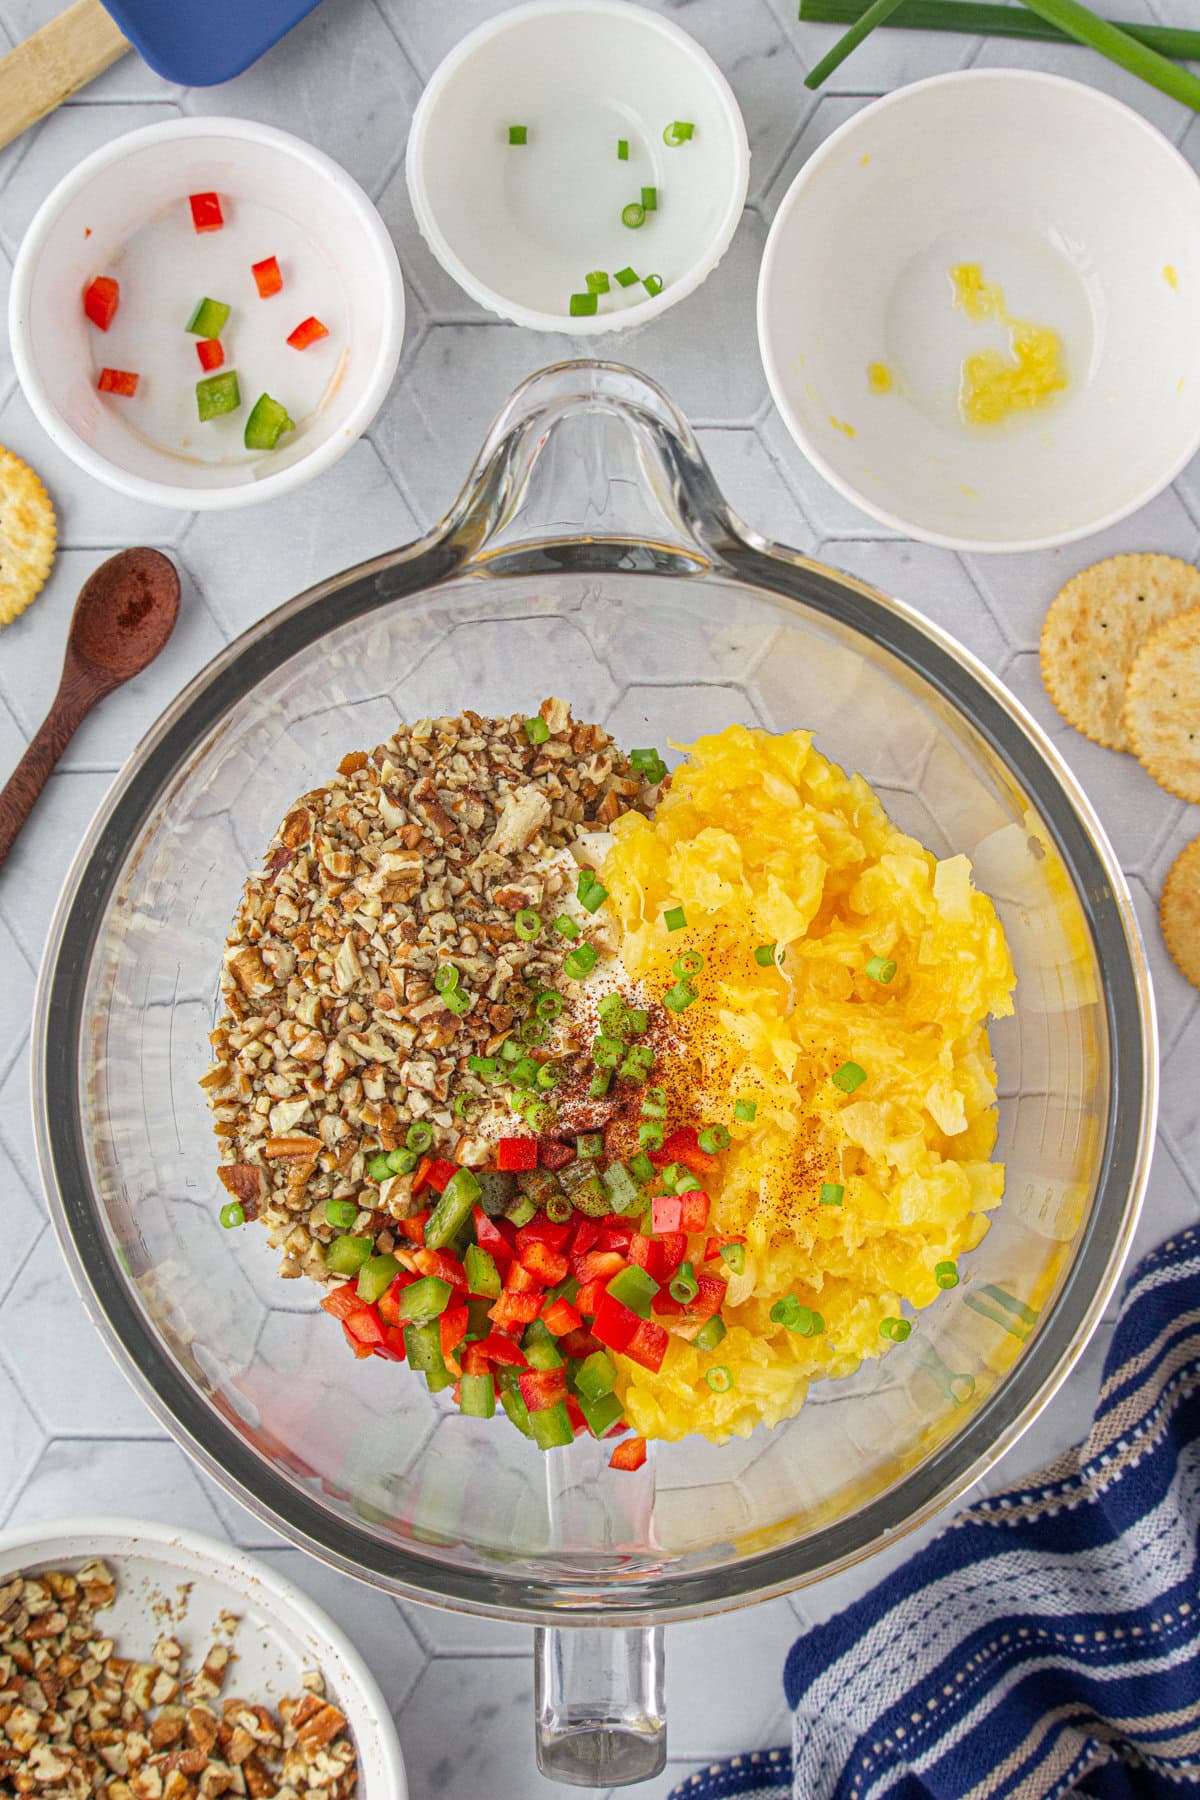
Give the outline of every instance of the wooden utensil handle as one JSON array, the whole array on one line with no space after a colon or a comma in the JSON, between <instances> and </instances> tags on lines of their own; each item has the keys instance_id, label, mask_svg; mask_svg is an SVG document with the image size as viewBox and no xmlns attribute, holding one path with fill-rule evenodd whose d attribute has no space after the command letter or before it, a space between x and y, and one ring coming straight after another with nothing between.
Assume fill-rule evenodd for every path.
<instances>
[{"instance_id":1,"label":"wooden utensil handle","mask_svg":"<svg viewBox=\"0 0 1200 1800\"><path fill-rule=\"evenodd\" d=\"M0 147L7 144L105 70L129 49L129 44L99 0L78 0L0 60Z\"/></svg>"},{"instance_id":2,"label":"wooden utensil handle","mask_svg":"<svg viewBox=\"0 0 1200 1800\"><path fill-rule=\"evenodd\" d=\"M93 704L95 696L66 696L61 688L54 705L0 794L0 863L2 867L41 792L73 735Z\"/></svg>"}]
</instances>

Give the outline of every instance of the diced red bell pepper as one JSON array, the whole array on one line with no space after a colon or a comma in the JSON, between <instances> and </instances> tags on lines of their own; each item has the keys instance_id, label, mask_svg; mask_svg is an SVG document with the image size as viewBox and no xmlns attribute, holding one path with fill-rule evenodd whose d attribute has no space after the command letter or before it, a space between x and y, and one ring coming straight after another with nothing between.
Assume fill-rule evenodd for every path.
<instances>
[{"instance_id":1,"label":"diced red bell pepper","mask_svg":"<svg viewBox=\"0 0 1200 1800\"><path fill-rule=\"evenodd\" d=\"M322 1309L338 1319L345 1320L355 1312L363 1309L366 1304L358 1294L356 1281L350 1281L329 1291L320 1302Z\"/></svg>"},{"instance_id":2,"label":"diced red bell pepper","mask_svg":"<svg viewBox=\"0 0 1200 1800\"><path fill-rule=\"evenodd\" d=\"M687 1236L682 1232L664 1233L658 1240L660 1247L664 1274L663 1279L668 1281L687 1254Z\"/></svg>"},{"instance_id":3,"label":"diced red bell pepper","mask_svg":"<svg viewBox=\"0 0 1200 1800\"><path fill-rule=\"evenodd\" d=\"M431 1185L430 1176L435 1164L435 1159L429 1156L423 1156L418 1164L414 1174L412 1192L414 1196L420 1195L426 1187Z\"/></svg>"},{"instance_id":4,"label":"diced red bell pepper","mask_svg":"<svg viewBox=\"0 0 1200 1800\"><path fill-rule=\"evenodd\" d=\"M375 1354L386 1360L403 1363L407 1354L403 1327L391 1324L385 1324L383 1330L383 1342L375 1348Z\"/></svg>"},{"instance_id":5,"label":"diced red bell pepper","mask_svg":"<svg viewBox=\"0 0 1200 1800\"><path fill-rule=\"evenodd\" d=\"M502 1329L529 1324L539 1314L541 1301L537 1294L505 1292L489 1311L488 1316L498 1328Z\"/></svg>"},{"instance_id":6,"label":"diced red bell pepper","mask_svg":"<svg viewBox=\"0 0 1200 1800\"><path fill-rule=\"evenodd\" d=\"M347 1334L358 1342L374 1347L384 1342L384 1324L375 1306L365 1306L343 1321Z\"/></svg>"},{"instance_id":7,"label":"diced red bell pepper","mask_svg":"<svg viewBox=\"0 0 1200 1800\"><path fill-rule=\"evenodd\" d=\"M288 344L293 348L301 351L329 335L328 329L316 316L309 316L298 325L287 337Z\"/></svg>"},{"instance_id":8,"label":"diced red bell pepper","mask_svg":"<svg viewBox=\"0 0 1200 1800\"><path fill-rule=\"evenodd\" d=\"M600 1228L596 1248L608 1251L615 1251L620 1254L627 1255L635 1229L627 1223L622 1227L615 1227L609 1224L603 1224Z\"/></svg>"},{"instance_id":9,"label":"diced red bell pepper","mask_svg":"<svg viewBox=\"0 0 1200 1800\"><path fill-rule=\"evenodd\" d=\"M411 1217L397 1222L395 1228L407 1239L422 1249L424 1245L424 1231L426 1223L431 1216L431 1209L425 1209Z\"/></svg>"},{"instance_id":10,"label":"diced red bell pepper","mask_svg":"<svg viewBox=\"0 0 1200 1800\"><path fill-rule=\"evenodd\" d=\"M709 1261L719 1257L722 1246L737 1244L745 1244L747 1240L744 1236L736 1235L723 1235L721 1236L709 1236L706 1241L703 1257L703 1261Z\"/></svg>"},{"instance_id":11,"label":"diced red bell pepper","mask_svg":"<svg viewBox=\"0 0 1200 1800\"><path fill-rule=\"evenodd\" d=\"M657 1373L661 1366L669 1341L668 1333L663 1327L650 1320L638 1319L636 1329L624 1348L624 1354L652 1372Z\"/></svg>"},{"instance_id":12,"label":"diced red bell pepper","mask_svg":"<svg viewBox=\"0 0 1200 1800\"><path fill-rule=\"evenodd\" d=\"M190 195L189 200L195 232L200 233L221 229L225 223L218 195L214 191Z\"/></svg>"},{"instance_id":13,"label":"diced red bell pepper","mask_svg":"<svg viewBox=\"0 0 1200 1800\"><path fill-rule=\"evenodd\" d=\"M428 1169L426 1178L429 1185L439 1193L443 1192L448 1183L457 1172L457 1165L445 1159L436 1159Z\"/></svg>"},{"instance_id":14,"label":"diced red bell pepper","mask_svg":"<svg viewBox=\"0 0 1200 1800\"><path fill-rule=\"evenodd\" d=\"M527 1171L536 1168L538 1153L537 1139L531 1137L502 1137L497 1143L497 1168L502 1171Z\"/></svg>"},{"instance_id":15,"label":"diced red bell pepper","mask_svg":"<svg viewBox=\"0 0 1200 1800\"><path fill-rule=\"evenodd\" d=\"M491 1333L488 1337L466 1345L461 1358L464 1373L474 1374L488 1373L494 1364L503 1364L520 1368L528 1366L528 1360L523 1350L511 1340L498 1333Z\"/></svg>"},{"instance_id":16,"label":"diced red bell pepper","mask_svg":"<svg viewBox=\"0 0 1200 1800\"><path fill-rule=\"evenodd\" d=\"M469 1326L469 1311L466 1305L446 1308L439 1318L441 1348L444 1359L452 1356L465 1337Z\"/></svg>"},{"instance_id":17,"label":"diced red bell pepper","mask_svg":"<svg viewBox=\"0 0 1200 1800\"><path fill-rule=\"evenodd\" d=\"M559 1350L566 1356L574 1360L584 1360L602 1346L590 1330L585 1327L568 1333L558 1340Z\"/></svg>"},{"instance_id":18,"label":"diced red bell pepper","mask_svg":"<svg viewBox=\"0 0 1200 1800\"><path fill-rule=\"evenodd\" d=\"M595 1220L584 1218L577 1227L571 1243L571 1257L580 1257L598 1245L601 1234L601 1227Z\"/></svg>"},{"instance_id":19,"label":"diced red bell pepper","mask_svg":"<svg viewBox=\"0 0 1200 1800\"><path fill-rule=\"evenodd\" d=\"M108 331L118 309L120 292L119 283L115 278L101 276L95 278L84 291L83 300L86 317L101 330Z\"/></svg>"},{"instance_id":20,"label":"diced red bell pepper","mask_svg":"<svg viewBox=\"0 0 1200 1800\"><path fill-rule=\"evenodd\" d=\"M692 1190L682 1194L655 1196L652 1203L653 1228L656 1233L697 1233L706 1229L709 1212L709 1196L701 1190Z\"/></svg>"},{"instance_id":21,"label":"diced red bell pepper","mask_svg":"<svg viewBox=\"0 0 1200 1800\"><path fill-rule=\"evenodd\" d=\"M544 1308L541 1316L549 1331L557 1338L561 1338L573 1331L581 1329L583 1324L582 1318L573 1305L561 1296Z\"/></svg>"},{"instance_id":22,"label":"diced red bell pepper","mask_svg":"<svg viewBox=\"0 0 1200 1800\"><path fill-rule=\"evenodd\" d=\"M346 1340L353 1351L357 1359L363 1360L374 1355L375 1351L373 1346L358 1339L351 1330L349 1320L342 1320L342 1327Z\"/></svg>"},{"instance_id":23,"label":"diced red bell pepper","mask_svg":"<svg viewBox=\"0 0 1200 1800\"><path fill-rule=\"evenodd\" d=\"M529 1223L518 1230L516 1236L516 1244L518 1256L529 1244L542 1243L557 1251L562 1251L571 1237L572 1227L570 1223L552 1223L542 1213L538 1213Z\"/></svg>"},{"instance_id":24,"label":"diced red bell pepper","mask_svg":"<svg viewBox=\"0 0 1200 1800\"><path fill-rule=\"evenodd\" d=\"M515 1255L515 1230L509 1221L492 1219L477 1205L473 1210L477 1246L494 1256L507 1262Z\"/></svg>"},{"instance_id":25,"label":"diced red bell pepper","mask_svg":"<svg viewBox=\"0 0 1200 1800\"><path fill-rule=\"evenodd\" d=\"M575 1303L578 1311L586 1318L594 1315L604 1296L607 1278L599 1277L582 1284L579 1289Z\"/></svg>"},{"instance_id":26,"label":"diced red bell pepper","mask_svg":"<svg viewBox=\"0 0 1200 1800\"><path fill-rule=\"evenodd\" d=\"M681 1162L698 1176L704 1176L718 1167L718 1158L699 1149L697 1133L694 1127L683 1127L675 1130L668 1135L661 1150L649 1152L651 1162L659 1169L672 1162Z\"/></svg>"},{"instance_id":27,"label":"diced red bell pepper","mask_svg":"<svg viewBox=\"0 0 1200 1800\"><path fill-rule=\"evenodd\" d=\"M105 367L100 372L97 384L99 391L118 395L124 397L131 397L136 394L140 378L137 372L121 370Z\"/></svg>"},{"instance_id":28,"label":"diced red bell pepper","mask_svg":"<svg viewBox=\"0 0 1200 1800\"><path fill-rule=\"evenodd\" d=\"M641 1268L656 1281L661 1281L665 1273L665 1260L661 1242L657 1239L636 1232L631 1239L629 1254L630 1262Z\"/></svg>"},{"instance_id":29,"label":"diced red bell pepper","mask_svg":"<svg viewBox=\"0 0 1200 1800\"><path fill-rule=\"evenodd\" d=\"M537 1272L526 1267L523 1262L513 1262L506 1272L504 1280L505 1291L520 1295L540 1294L548 1284Z\"/></svg>"},{"instance_id":30,"label":"diced red bell pepper","mask_svg":"<svg viewBox=\"0 0 1200 1800\"><path fill-rule=\"evenodd\" d=\"M219 339L199 339L196 344L197 355L204 371L213 371L222 367L224 360L224 349Z\"/></svg>"},{"instance_id":31,"label":"diced red bell pepper","mask_svg":"<svg viewBox=\"0 0 1200 1800\"><path fill-rule=\"evenodd\" d=\"M520 1262L528 1271L538 1277L543 1286L553 1286L567 1278L570 1267L567 1257L543 1242L535 1242L519 1252Z\"/></svg>"},{"instance_id":32,"label":"diced red bell pepper","mask_svg":"<svg viewBox=\"0 0 1200 1800\"><path fill-rule=\"evenodd\" d=\"M565 1402L568 1415L575 1437L579 1436L581 1432L587 1430L586 1420L574 1396L568 1393Z\"/></svg>"},{"instance_id":33,"label":"diced red bell pepper","mask_svg":"<svg viewBox=\"0 0 1200 1800\"><path fill-rule=\"evenodd\" d=\"M414 1252L412 1259L421 1275L437 1277L447 1282L454 1288L469 1292L469 1286L465 1270L458 1260L442 1251L420 1248Z\"/></svg>"},{"instance_id":34,"label":"diced red bell pepper","mask_svg":"<svg viewBox=\"0 0 1200 1800\"><path fill-rule=\"evenodd\" d=\"M394 1278L392 1284L377 1303L381 1316L388 1325L401 1325L400 1298L405 1288L413 1284L418 1276L405 1270Z\"/></svg>"},{"instance_id":35,"label":"diced red bell pepper","mask_svg":"<svg viewBox=\"0 0 1200 1800\"><path fill-rule=\"evenodd\" d=\"M639 1437L632 1437L624 1440L615 1447L610 1458L609 1466L616 1470L632 1472L640 1469L646 1461L647 1451L646 1439Z\"/></svg>"},{"instance_id":36,"label":"diced red bell pepper","mask_svg":"<svg viewBox=\"0 0 1200 1800\"><path fill-rule=\"evenodd\" d=\"M595 1336L606 1346L620 1352L630 1343L638 1326L643 1322L631 1308L605 1294L599 1305L592 1328Z\"/></svg>"},{"instance_id":37,"label":"diced red bell pepper","mask_svg":"<svg viewBox=\"0 0 1200 1800\"><path fill-rule=\"evenodd\" d=\"M283 288L283 279L276 257L272 255L250 266L261 298L268 298L278 293Z\"/></svg>"},{"instance_id":38,"label":"diced red bell pepper","mask_svg":"<svg viewBox=\"0 0 1200 1800\"><path fill-rule=\"evenodd\" d=\"M540 1411L564 1401L567 1393L564 1367L550 1370L527 1369L521 1372L519 1379L520 1391L527 1408L531 1411Z\"/></svg>"},{"instance_id":39,"label":"diced red bell pepper","mask_svg":"<svg viewBox=\"0 0 1200 1800\"><path fill-rule=\"evenodd\" d=\"M541 1166L555 1173L576 1160L577 1154L575 1148L556 1139L544 1137L538 1140L539 1161Z\"/></svg>"},{"instance_id":40,"label":"diced red bell pepper","mask_svg":"<svg viewBox=\"0 0 1200 1800\"><path fill-rule=\"evenodd\" d=\"M571 1257L571 1270L582 1286L599 1279L606 1282L626 1266L626 1259L616 1252L595 1250L580 1257Z\"/></svg>"},{"instance_id":41,"label":"diced red bell pepper","mask_svg":"<svg viewBox=\"0 0 1200 1800\"><path fill-rule=\"evenodd\" d=\"M697 1297L685 1308L686 1317L679 1327L680 1335L689 1340L694 1337L707 1321L720 1311L726 1297L727 1287L725 1282L703 1274L696 1276L698 1287Z\"/></svg>"},{"instance_id":42,"label":"diced red bell pepper","mask_svg":"<svg viewBox=\"0 0 1200 1800\"><path fill-rule=\"evenodd\" d=\"M686 1309L681 1303L673 1299L666 1287L661 1287L654 1296L651 1303L652 1312L665 1316L677 1316L683 1314Z\"/></svg>"}]
</instances>

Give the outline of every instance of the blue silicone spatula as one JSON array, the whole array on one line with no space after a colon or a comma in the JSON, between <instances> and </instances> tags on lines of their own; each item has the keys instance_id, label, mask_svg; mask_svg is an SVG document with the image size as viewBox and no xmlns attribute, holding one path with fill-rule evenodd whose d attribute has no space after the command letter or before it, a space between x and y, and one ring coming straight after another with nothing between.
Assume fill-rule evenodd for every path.
<instances>
[{"instance_id":1,"label":"blue silicone spatula","mask_svg":"<svg viewBox=\"0 0 1200 1800\"><path fill-rule=\"evenodd\" d=\"M164 80L189 86L205 86L223 82L242 72L319 4L317 0L138 0L78 0L0 61L0 146L6 144L133 48Z\"/></svg>"}]
</instances>

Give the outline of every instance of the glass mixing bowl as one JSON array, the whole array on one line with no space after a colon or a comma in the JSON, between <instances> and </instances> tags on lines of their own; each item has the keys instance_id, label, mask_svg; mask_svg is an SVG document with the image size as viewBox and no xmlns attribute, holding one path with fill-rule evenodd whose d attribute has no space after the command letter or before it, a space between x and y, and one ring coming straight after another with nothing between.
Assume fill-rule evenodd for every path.
<instances>
[{"instance_id":1,"label":"glass mixing bowl","mask_svg":"<svg viewBox=\"0 0 1200 1800\"><path fill-rule=\"evenodd\" d=\"M619 365L578 361L537 374L508 402L454 511L428 538L325 582L264 619L193 680L134 754L83 842L51 929L36 1008L35 1103L41 1165L65 1253L90 1313L146 1402L211 1475L283 1532L342 1570L414 1599L535 1623L541 1765L566 1779L609 1786L651 1773L663 1760L661 1623L773 1595L854 1562L958 1495L1015 1440L1074 1363L1112 1292L1137 1216L1154 1128L1156 1052L1150 982L1127 890L1102 830L1073 777L1020 706L974 658L904 605L760 538L732 515L679 414L652 384ZM330 776L344 752L386 739L400 719L445 712L530 710L551 692L632 743L686 739L734 721L814 729L819 748L872 781L897 821L938 854L967 851L1004 920L1019 978L1015 1016L993 1026L1006 1197L958 1287L921 1315L911 1339L842 1381L817 1384L797 1418L744 1440L654 1445L643 1476L609 1472L607 1448L587 1441L545 1457L503 1423L470 1421L391 1365L354 1362L305 1282L282 1283L260 1234L222 1232L209 1117L197 1080L207 1065L222 945L243 882L294 797Z\"/></svg>"}]
</instances>

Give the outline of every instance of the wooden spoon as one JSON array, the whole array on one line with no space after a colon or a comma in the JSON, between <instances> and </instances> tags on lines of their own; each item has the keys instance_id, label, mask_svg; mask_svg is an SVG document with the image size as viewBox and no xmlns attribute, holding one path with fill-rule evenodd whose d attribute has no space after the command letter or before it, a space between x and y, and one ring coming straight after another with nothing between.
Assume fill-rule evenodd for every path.
<instances>
[{"instance_id":1,"label":"wooden spoon","mask_svg":"<svg viewBox=\"0 0 1200 1800\"><path fill-rule=\"evenodd\" d=\"M179 576L172 562L155 549L140 547L122 551L101 564L84 583L74 609L59 688L49 714L0 795L0 867L4 863L47 780L79 725L99 700L147 667L163 649L177 620L180 596Z\"/></svg>"}]
</instances>

